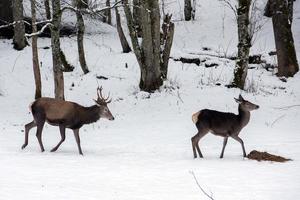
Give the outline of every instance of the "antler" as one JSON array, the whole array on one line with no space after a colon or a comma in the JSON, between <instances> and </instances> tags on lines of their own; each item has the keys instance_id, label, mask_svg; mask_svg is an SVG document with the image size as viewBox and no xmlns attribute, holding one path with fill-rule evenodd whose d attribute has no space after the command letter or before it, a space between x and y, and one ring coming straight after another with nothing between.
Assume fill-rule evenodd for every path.
<instances>
[{"instance_id":1,"label":"antler","mask_svg":"<svg viewBox=\"0 0 300 200\"><path fill-rule=\"evenodd\" d=\"M102 92L102 88L103 90L102 85L100 88L98 85L97 89L97 93L99 104L101 102L102 103L106 103L106 104L111 102L112 100L113 99L108 100L110 95L110 92L107 98L104 98Z\"/></svg>"}]
</instances>

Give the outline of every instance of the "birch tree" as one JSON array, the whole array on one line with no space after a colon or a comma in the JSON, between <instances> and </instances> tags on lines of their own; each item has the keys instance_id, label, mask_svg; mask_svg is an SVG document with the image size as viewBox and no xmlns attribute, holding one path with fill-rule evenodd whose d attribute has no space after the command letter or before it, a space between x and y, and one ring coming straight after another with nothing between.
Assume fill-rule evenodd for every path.
<instances>
[{"instance_id":1,"label":"birch tree","mask_svg":"<svg viewBox=\"0 0 300 200\"><path fill-rule=\"evenodd\" d=\"M237 16L238 34L238 52L236 64L234 72L234 75L233 86L242 89L244 89L246 77L247 77L248 64L249 60L249 56L251 44L251 40L249 24L250 22L249 18L249 14L251 2L251 0L238 0Z\"/></svg>"}]
</instances>

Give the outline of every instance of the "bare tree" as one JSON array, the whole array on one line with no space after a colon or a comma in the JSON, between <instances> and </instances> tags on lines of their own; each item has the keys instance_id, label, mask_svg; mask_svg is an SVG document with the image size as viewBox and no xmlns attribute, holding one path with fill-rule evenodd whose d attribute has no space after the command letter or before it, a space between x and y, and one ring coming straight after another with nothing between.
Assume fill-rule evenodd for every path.
<instances>
[{"instance_id":1,"label":"bare tree","mask_svg":"<svg viewBox=\"0 0 300 200\"><path fill-rule=\"evenodd\" d=\"M10 23L13 23L13 15L12 4L12 0L4 0L6 1L0 0L0 27L3 27L3 25L6 25ZM10 27L2 28L0 30L0 37L3 36L10 38L14 37L13 36L13 28L9 26Z\"/></svg>"},{"instance_id":2,"label":"bare tree","mask_svg":"<svg viewBox=\"0 0 300 200\"><path fill-rule=\"evenodd\" d=\"M195 12L196 0L184 0L184 13L185 21L187 21L194 20L195 16Z\"/></svg>"},{"instance_id":3,"label":"bare tree","mask_svg":"<svg viewBox=\"0 0 300 200\"><path fill-rule=\"evenodd\" d=\"M32 52L33 68L35 83L35 88L36 86L35 93L35 99L37 99L41 97L41 79L39 62L37 44L37 35L33 35L32 38ZM32 26L32 33L36 33L37 32L36 17L36 2L35 0L31 0L31 8Z\"/></svg>"},{"instance_id":4,"label":"bare tree","mask_svg":"<svg viewBox=\"0 0 300 200\"><path fill-rule=\"evenodd\" d=\"M297 60L293 36L291 28L291 23L289 10L288 8L288 4L286 0L268 0L265 10L265 16L272 17L272 21L273 25L275 40L278 64L278 71L277 75L280 76L291 77L299 71L299 66Z\"/></svg>"},{"instance_id":5,"label":"bare tree","mask_svg":"<svg viewBox=\"0 0 300 200\"><path fill-rule=\"evenodd\" d=\"M293 17L293 2L296 0L288 0L288 5L289 19L289 20L292 25Z\"/></svg>"},{"instance_id":6,"label":"bare tree","mask_svg":"<svg viewBox=\"0 0 300 200\"><path fill-rule=\"evenodd\" d=\"M168 14L164 16L164 20L162 26L162 30L163 32L161 40L161 48L162 54L161 65L161 69L162 77L165 81L167 79L168 65L169 60L170 56L171 49L173 41L174 33L174 23L171 22L172 15L168 15Z\"/></svg>"},{"instance_id":7,"label":"bare tree","mask_svg":"<svg viewBox=\"0 0 300 200\"><path fill-rule=\"evenodd\" d=\"M106 0L106 7L109 9L105 9L104 14L106 18L105 17L105 21L106 23L111 25L111 18L113 17L111 17L110 0Z\"/></svg>"},{"instance_id":8,"label":"bare tree","mask_svg":"<svg viewBox=\"0 0 300 200\"><path fill-rule=\"evenodd\" d=\"M23 19L23 0L13 0L13 16L15 24L14 27L14 35L13 40L14 48L17 50L21 50L25 48L27 44L27 42L25 36L25 27Z\"/></svg>"},{"instance_id":9,"label":"bare tree","mask_svg":"<svg viewBox=\"0 0 300 200\"><path fill-rule=\"evenodd\" d=\"M54 78L55 92L55 98L60 99L64 99L64 81L63 72L61 67L62 63L61 64L60 47L60 38L59 29L61 21L61 9L60 0L52 0L52 16L51 37L52 54L53 66Z\"/></svg>"},{"instance_id":10,"label":"bare tree","mask_svg":"<svg viewBox=\"0 0 300 200\"><path fill-rule=\"evenodd\" d=\"M140 0L140 7L143 11L140 17L141 21L142 35L142 40L141 44L139 44L137 31L136 31L132 13L128 3L128 0L124 0L123 2L129 30L133 48L138 62L140 67L141 73L140 83L139 86L141 90L148 92L152 92L160 87L163 83L164 76L163 78L162 70L163 60L168 60L168 55L169 53L165 45L162 50L161 45L162 44L167 44L168 42L164 41L164 38L172 39L172 37L161 36L160 29L160 12L159 7L158 0ZM168 31L172 30L174 31L174 29L168 29ZM165 54L166 58L162 59ZM170 26L171 23L166 26ZM173 33L168 33L172 35Z\"/></svg>"},{"instance_id":11,"label":"bare tree","mask_svg":"<svg viewBox=\"0 0 300 200\"><path fill-rule=\"evenodd\" d=\"M238 34L238 53L235 70L234 71L234 75L233 86L242 89L244 89L245 82L247 75L248 66L250 49L251 45L251 38L249 26L250 22L249 18L249 14L251 2L251 0L238 0L237 16Z\"/></svg>"},{"instance_id":12,"label":"bare tree","mask_svg":"<svg viewBox=\"0 0 300 200\"><path fill-rule=\"evenodd\" d=\"M50 6L49 0L44 0L44 4L46 13L46 17L48 20L51 19L51 15Z\"/></svg>"},{"instance_id":13,"label":"bare tree","mask_svg":"<svg viewBox=\"0 0 300 200\"><path fill-rule=\"evenodd\" d=\"M64 53L62 49L61 48L62 47L59 47L60 49L60 57L63 68L61 69L65 72L70 72L74 70L74 66L73 66L68 62ZM44 4L46 13L46 18L49 20L51 20L51 12L49 0L44 0Z\"/></svg>"},{"instance_id":14,"label":"bare tree","mask_svg":"<svg viewBox=\"0 0 300 200\"><path fill-rule=\"evenodd\" d=\"M120 40L123 51L123 53L126 53L131 52L131 49L125 36L122 26L119 12L117 7L115 7L116 22L117 30Z\"/></svg>"},{"instance_id":15,"label":"bare tree","mask_svg":"<svg viewBox=\"0 0 300 200\"><path fill-rule=\"evenodd\" d=\"M143 11L143 9L141 7L141 1L143 0L132 0L132 6L133 4L132 13L133 17L134 27L138 35L138 37L142 37L141 19L141 15Z\"/></svg>"},{"instance_id":16,"label":"bare tree","mask_svg":"<svg viewBox=\"0 0 300 200\"><path fill-rule=\"evenodd\" d=\"M76 6L78 10L76 13L77 21L77 43L78 47L79 61L84 74L87 74L89 71L86 62L84 48L83 40L84 38L84 34L85 28L83 16L81 12L82 10L86 9L88 4L87 0L76 0Z\"/></svg>"},{"instance_id":17,"label":"bare tree","mask_svg":"<svg viewBox=\"0 0 300 200\"><path fill-rule=\"evenodd\" d=\"M192 4L191 0L184 0L184 11L185 21L190 21L192 18Z\"/></svg>"}]
</instances>

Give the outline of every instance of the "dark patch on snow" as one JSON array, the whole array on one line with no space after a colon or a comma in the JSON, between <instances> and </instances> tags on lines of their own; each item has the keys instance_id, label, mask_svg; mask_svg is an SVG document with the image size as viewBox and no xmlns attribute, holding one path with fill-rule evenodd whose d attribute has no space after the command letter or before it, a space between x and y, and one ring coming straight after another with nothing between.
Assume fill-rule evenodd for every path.
<instances>
[{"instance_id":1,"label":"dark patch on snow","mask_svg":"<svg viewBox=\"0 0 300 200\"><path fill-rule=\"evenodd\" d=\"M207 51L211 51L212 49L208 47L203 47L202 50Z\"/></svg>"},{"instance_id":2,"label":"dark patch on snow","mask_svg":"<svg viewBox=\"0 0 300 200\"><path fill-rule=\"evenodd\" d=\"M268 54L271 56L277 55L277 52L275 51L270 51Z\"/></svg>"},{"instance_id":3,"label":"dark patch on snow","mask_svg":"<svg viewBox=\"0 0 300 200\"><path fill-rule=\"evenodd\" d=\"M220 66L218 65L220 64L215 63L205 63L205 67L207 68Z\"/></svg>"},{"instance_id":4,"label":"dark patch on snow","mask_svg":"<svg viewBox=\"0 0 300 200\"><path fill-rule=\"evenodd\" d=\"M259 55L250 55L249 58L249 64L258 64L265 63L265 61L263 61L261 57L263 55L257 54Z\"/></svg>"},{"instance_id":5,"label":"dark patch on snow","mask_svg":"<svg viewBox=\"0 0 300 200\"><path fill-rule=\"evenodd\" d=\"M179 61L183 63L192 64L197 64L195 65L199 66L201 62L205 62L206 60L207 59L201 60L199 59L201 58L187 58L181 57L179 58L173 58L174 61Z\"/></svg>"},{"instance_id":6,"label":"dark patch on snow","mask_svg":"<svg viewBox=\"0 0 300 200\"><path fill-rule=\"evenodd\" d=\"M108 78L104 76L100 75L97 75L96 77L97 79L108 80Z\"/></svg>"},{"instance_id":7,"label":"dark patch on snow","mask_svg":"<svg viewBox=\"0 0 300 200\"><path fill-rule=\"evenodd\" d=\"M266 64L264 67L267 71L274 71L274 70L276 67L277 66L267 63Z\"/></svg>"}]
</instances>

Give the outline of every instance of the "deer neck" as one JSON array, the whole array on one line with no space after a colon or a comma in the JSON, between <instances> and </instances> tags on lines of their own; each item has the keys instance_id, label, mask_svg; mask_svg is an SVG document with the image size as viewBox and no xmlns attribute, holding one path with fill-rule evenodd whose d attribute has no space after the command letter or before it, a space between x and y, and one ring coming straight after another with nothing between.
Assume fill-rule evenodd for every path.
<instances>
[{"instance_id":1,"label":"deer neck","mask_svg":"<svg viewBox=\"0 0 300 200\"><path fill-rule=\"evenodd\" d=\"M238 110L239 112L238 116L240 123L241 127L243 127L247 125L250 119L250 112L245 110L241 107L241 106L240 104Z\"/></svg>"},{"instance_id":2,"label":"deer neck","mask_svg":"<svg viewBox=\"0 0 300 200\"><path fill-rule=\"evenodd\" d=\"M88 107L84 107L83 115L82 116L82 120L84 124L88 124L93 123L99 120L100 118L99 111L99 107L96 105L95 105Z\"/></svg>"}]
</instances>

